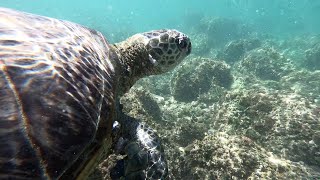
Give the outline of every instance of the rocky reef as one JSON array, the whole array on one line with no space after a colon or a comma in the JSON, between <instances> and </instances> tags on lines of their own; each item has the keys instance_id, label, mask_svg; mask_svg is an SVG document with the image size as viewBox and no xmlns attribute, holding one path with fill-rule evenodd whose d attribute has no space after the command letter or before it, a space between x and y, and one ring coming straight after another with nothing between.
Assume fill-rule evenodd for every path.
<instances>
[{"instance_id":1,"label":"rocky reef","mask_svg":"<svg viewBox=\"0 0 320 180\"><path fill-rule=\"evenodd\" d=\"M186 30L192 39L193 41L193 51L192 49L194 55L209 56L217 53L216 48L222 47L227 43L232 40L238 40L242 38L249 37L251 36L252 31L249 25L239 20L228 18L219 17L203 16L196 16L196 18L187 18L183 25L184 26L192 28Z\"/></svg>"},{"instance_id":2,"label":"rocky reef","mask_svg":"<svg viewBox=\"0 0 320 180\"><path fill-rule=\"evenodd\" d=\"M141 120L146 122L157 131L162 140L169 165L169 179L320 179L320 74L318 61L319 51L318 39L314 36L306 37L297 37L282 40L271 36L259 36L251 37L243 31L243 26L237 21L215 18L205 18L201 17L200 26L192 28L194 53L172 72L163 75L146 78L141 80L121 99L126 113ZM114 161L107 159L99 166L100 172L107 169Z\"/></svg>"},{"instance_id":3,"label":"rocky reef","mask_svg":"<svg viewBox=\"0 0 320 180\"><path fill-rule=\"evenodd\" d=\"M229 89L224 88L220 93L212 94L208 91L209 96L220 96L211 101L198 98L190 102L178 101L172 95L162 96L148 92L148 87L142 87L139 82L122 100L125 104L125 111L129 114L145 121L158 131L162 139L168 159L171 179L270 179L274 178L281 179L287 178L292 179L315 179L320 178L319 169L320 160L319 131L320 104L317 100L306 97L287 86L293 82L311 86L305 79L288 78L298 76L293 73L289 73L271 86L267 80L262 82L258 76L256 81L247 81L242 78L236 78ZM162 113L150 113L150 103L159 105L153 111ZM319 78L319 74L310 73L308 79ZM176 75L172 74L171 80L175 80ZM205 62L213 60L201 59ZM194 70L194 74L202 72ZM186 68L181 65L181 69ZM318 93L315 89L313 93Z\"/></svg>"},{"instance_id":4,"label":"rocky reef","mask_svg":"<svg viewBox=\"0 0 320 180\"><path fill-rule=\"evenodd\" d=\"M262 78L256 74L241 73L236 65L232 68L224 62L206 58L194 57L187 60L170 75L170 88L178 88L179 84L175 81L181 81L185 83L181 87L180 95L182 99L176 98L174 93L166 91L154 91L152 83L146 83L147 80L140 81L122 100L125 105L124 110L129 114L146 122L156 130L162 139L168 159L170 178L175 179L280 179L320 179L319 167L320 161L320 124L319 120L320 112L319 80L320 72L310 72L305 70L297 71L285 71L274 81L266 78ZM199 91L199 87L208 89L201 95L193 96L192 101L183 98L191 91ZM281 59L278 52L272 52L278 61L268 61L274 67L286 61ZM211 78L200 81L190 81L206 74ZM263 51L259 57L269 58L270 54ZM188 88L185 86L193 82L199 83ZM150 81L157 82L153 76ZM310 90L306 94L304 89ZM294 88L299 85L300 89ZM160 77L159 81L164 81Z\"/></svg>"},{"instance_id":5,"label":"rocky reef","mask_svg":"<svg viewBox=\"0 0 320 180\"><path fill-rule=\"evenodd\" d=\"M215 88L226 89L230 88L233 78L230 72L230 66L224 62L206 58L196 57L195 58L191 58L182 63L181 67L177 68L174 72L171 79L171 92L173 97L178 101L189 102L195 100L204 94L209 92L211 88ZM221 95L217 94L216 95L212 95L212 97L218 97ZM195 70L198 73L194 73Z\"/></svg>"},{"instance_id":6,"label":"rocky reef","mask_svg":"<svg viewBox=\"0 0 320 180\"><path fill-rule=\"evenodd\" d=\"M238 40L235 40L230 42L226 45L225 46L222 51L217 54L217 57L220 58L230 64L232 64L240 60L244 56L246 52L252 50L261 46L261 43L259 39L242 39Z\"/></svg>"},{"instance_id":7,"label":"rocky reef","mask_svg":"<svg viewBox=\"0 0 320 180\"><path fill-rule=\"evenodd\" d=\"M280 80L281 77L286 75L294 70L294 68L289 60L275 50L270 48L259 48L248 52L243 57L238 65L237 69L241 71L245 74L260 78L262 80L272 80L276 81Z\"/></svg>"},{"instance_id":8,"label":"rocky reef","mask_svg":"<svg viewBox=\"0 0 320 180\"><path fill-rule=\"evenodd\" d=\"M307 50L306 51L306 67L312 70L320 70L320 42L318 44L314 45L315 46L311 48Z\"/></svg>"}]
</instances>

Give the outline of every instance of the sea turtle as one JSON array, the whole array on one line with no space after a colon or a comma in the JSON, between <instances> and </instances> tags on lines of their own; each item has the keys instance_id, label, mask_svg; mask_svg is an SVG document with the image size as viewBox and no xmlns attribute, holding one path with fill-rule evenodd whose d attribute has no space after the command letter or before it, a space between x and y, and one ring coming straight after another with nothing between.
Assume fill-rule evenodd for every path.
<instances>
[{"instance_id":1,"label":"sea turtle","mask_svg":"<svg viewBox=\"0 0 320 180\"><path fill-rule=\"evenodd\" d=\"M101 33L74 23L4 8L0 8L0 179L66 179L85 178L98 161L101 155L109 152L112 144L122 148L127 155L122 176L128 179L164 179L167 173L167 167L159 139L155 133L143 123L121 112L119 98L132 87L137 80L145 76L163 73L172 69L186 57L191 52L191 42L187 36L176 30L164 29L137 34L120 43L109 44ZM117 139L119 135L112 135L115 128L119 134L121 141ZM117 121L119 125L112 125Z\"/></svg>"}]
</instances>

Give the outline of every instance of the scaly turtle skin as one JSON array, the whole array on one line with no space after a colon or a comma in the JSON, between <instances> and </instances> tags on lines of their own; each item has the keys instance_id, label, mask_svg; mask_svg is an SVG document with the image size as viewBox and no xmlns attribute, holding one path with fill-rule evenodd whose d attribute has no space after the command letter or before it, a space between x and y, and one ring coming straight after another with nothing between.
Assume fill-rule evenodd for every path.
<instances>
[{"instance_id":1,"label":"scaly turtle skin","mask_svg":"<svg viewBox=\"0 0 320 180\"><path fill-rule=\"evenodd\" d=\"M85 179L102 155L108 153L113 143L120 142L122 151L127 153L123 177L129 179L161 179L165 178L167 169L166 164L159 140L153 131L142 123L122 113L119 107L119 99L138 79L149 75L163 73L173 68L185 58L191 51L191 43L187 36L175 30L160 30L137 34L123 42L113 45L108 43L101 33L74 23L2 8L0 8L0 179ZM112 126L115 121L120 123L120 140L112 138Z\"/></svg>"}]
</instances>

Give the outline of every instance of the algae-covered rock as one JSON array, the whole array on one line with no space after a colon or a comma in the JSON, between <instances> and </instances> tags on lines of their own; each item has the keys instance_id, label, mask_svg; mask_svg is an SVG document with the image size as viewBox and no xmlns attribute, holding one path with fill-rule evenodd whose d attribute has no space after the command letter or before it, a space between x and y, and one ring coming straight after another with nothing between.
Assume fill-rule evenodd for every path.
<instances>
[{"instance_id":1,"label":"algae-covered rock","mask_svg":"<svg viewBox=\"0 0 320 180\"><path fill-rule=\"evenodd\" d=\"M179 101L188 102L195 100L202 94L208 92L209 90L214 84L227 89L232 85L233 78L230 72L230 67L225 63L221 61L217 61L210 59L197 57L190 60L186 62L180 67L176 70L171 80L171 91L174 98Z\"/></svg>"},{"instance_id":2,"label":"algae-covered rock","mask_svg":"<svg viewBox=\"0 0 320 180\"><path fill-rule=\"evenodd\" d=\"M196 117L190 117L184 116L177 121L174 129L171 130L175 131L176 135L170 138L171 141L175 142L176 146L183 147L187 146L196 140L201 140L205 136L205 132L208 131L208 126L202 120L198 121Z\"/></svg>"},{"instance_id":3,"label":"algae-covered rock","mask_svg":"<svg viewBox=\"0 0 320 180\"><path fill-rule=\"evenodd\" d=\"M239 40L235 40L228 43L224 48L218 55L218 58L220 58L224 60L229 63L233 63L239 60L243 57L246 52L259 47L261 46L261 43L259 39L241 39Z\"/></svg>"},{"instance_id":4,"label":"algae-covered rock","mask_svg":"<svg viewBox=\"0 0 320 180\"><path fill-rule=\"evenodd\" d=\"M180 169L176 168L174 169L179 171L177 172L173 172L179 175L179 179L225 179L240 178L245 179L249 177L252 172L256 169L259 164L260 155L257 152L257 148L253 143L249 142L245 142L240 138L229 136L223 133L220 133L215 135L210 136L206 136L203 140L195 141L194 143L183 149L184 155L184 160L174 166L180 166Z\"/></svg>"},{"instance_id":5,"label":"algae-covered rock","mask_svg":"<svg viewBox=\"0 0 320 180\"><path fill-rule=\"evenodd\" d=\"M194 55L206 57L215 57L216 53L214 53L217 49L222 47L230 41L249 37L251 35L252 31L247 24L239 20L228 18L222 17L218 17L206 16L197 14L188 15L185 19L183 23L186 27L186 31L192 40L192 52Z\"/></svg>"},{"instance_id":6,"label":"algae-covered rock","mask_svg":"<svg viewBox=\"0 0 320 180\"><path fill-rule=\"evenodd\" d=\"M159 76L151 76L140 80L136 83L136 87L138 87L138 86L147 90L151 93L156 95L163 96L171 96L170 85L170 81L172 74L173 73L166 73Z\"/></svg>"},{"instance_id":7,"label":"algae-covered rock","mask_svg":"<svg viewBox=\"0 0 320 180\"><path fill-rule=\"evenodd\" d=\"M320 128L319 115L320 106L313 102L295 93L283 91L281 93L266 90L262 87L256 89L250 86L240 91L233 91L228 94L224 102L219 105L217 116L213 124L213 129L248 137L266 149L272 152L278 156L293 161L301 161L309 165L320 165L320 154L319 156L320 149L317 143L318 132Z\"/></svg>"},{"instance_id":8,"label":"algae-covered rock","mask_svg":"<svg viewBox=\"0 0 320 180\"><path fill-rule=\"evenodd\" d=\"M276 81L280 80L280 78L286 75L294 70L292 63L289 60L273 49L269 48L259 48L248 52L243 58L240 62L239 67L238 67L243 73L252 75L262 80L272 80Z\"/></svg>"},{"instance_id":9,"label":"algae-covered rock","mask_svg":"<svg viewBox=\"0 0 320 180\"><path fill-rule=\"evenodd\" d=\"M196 140L201 140L205 135L209 128L208 124L210 124L212 119L210 118L211 114L205 104L196 102L189 103L179 102L172 99L170 101L166 102L163 108L167 110L164 113L165 117L167 117L169 121L173 122L175 126L171 126L169 130L165 133L170 140L170 142L173 142L175 146L184 147L190 144Z\"/></svg>"},{"instance_id":10,"label":"algae-covered rock","mask_svg":"<svg viewBox=\"0 0 320 180\"><path fill-rule=\"evenodd\" d=\"M177 156L172 164L172 172L176 179L273 179L271 178L280 179L305 179L320 177L316 172L309 168L305 168L303 164L295 163L279 157L267 151L249 138L246 137L232 136L225 133L217 133L213 135L207 136L202 140L198 140L191 144L185 148L180 148L180 154L174 154Z\"/></svg>"},{"instance_id":11,"label":"algae-covered rock","mask_svg":"<svg viewBox=\"0 0 320 180\"><path fill-rule=\"evenodd\" d=\"M295 93L291 93L289 94L282 94L279 96L280 102L277 107L278 108L269 114L276 119L273 131L268 138L269 149L287 159L294 161L301 161L308 165L320 166L320 147L315 142L318 132L320 128L319 117L317 111L320 107L307 99Z\"/></svg>"},{"instance_id":12,"label":"algae-covered rock","mask_svg":"<svg viewBox=\"0 0 320 180\"><path fill-rule=\"evenodd\" d=\"M205 33L191 33L192 40L192 52L194 55L201 56L209 53L211 48L212 48L209 43L209 35Z\"/></svg>"},{"instance_id":13,"label":"algae-covered rock","mask_svg":"<svg viewBox=\"0 0 320 180\"><path fill-rule=\"evenodd\" d=\"M209 44L213 47L217 47L223 45L231 40L242 38L247 36L251 32L249 27L242 22L234 19L219 17L203 17L200 21L199 27L199 31L203 31L204 32L208 35L209 39Z\"/></svg>"},{"instance_id":14,"label":"algae-covered rock","mask_svg":"<svg viewBox=\"0 0 320 180\"><path fill-rule=\"evenodd\" d=\"M282 78L280 82L283 88L283 89L290 90L309 99L311 102L315 102L316 104L320 105L320 88L319 84L320 80L320 71L310 71L303 69L299 71L295 71Z\"/></svg>"},{"instance_id":15,"label":"algae-covered rock","mask_svg":"<svg viewBox=\"0 0 320 180\"><path fill-rule=\"evenodd\" d=\"M224 130L243 135L247 136L256 141L264 141L267 136L272 130L274 126L276 119L269 115L276 107L278 100L277 96L273 96L268 94L265 90L252 88L248 90L244 89L240 91L233 91L227 94L224 102L219 105L219 109L216 120L213 125L214 125L214 129Z\"/></svg>"},{"instance_id":16,"label":"algae-covered rock","mask_svg":"<svg viewBox=\"0 0 320 180\"><path fill-rule=\"evenodd\" d=\"M306 54L306 60L305 65L308 69L315 70L320 70L320 43L317 44L313 46L315 47L313 47L309 49L305 52Z\"/></svg>"},{"instance_id":17,"label":"algae-covered rock","mask_svg":"<svg viewBox=\"0 0 320 180\"><path fill-rule=\"evenodd\" d=\"M121 99L121 103L125 104L124 107L124 111L139 119L144 119L145 121L149 121L149 119L153 119L153 123L156 122L160 124L163 122L163 114L159 104L160 101L163 101L163 98L159 96L155 95L151 93L146 89L141 87L142 86L135 86L135 87L131 89L129 93L128 93L123 97Z\"/></svg>"}]
</instances>

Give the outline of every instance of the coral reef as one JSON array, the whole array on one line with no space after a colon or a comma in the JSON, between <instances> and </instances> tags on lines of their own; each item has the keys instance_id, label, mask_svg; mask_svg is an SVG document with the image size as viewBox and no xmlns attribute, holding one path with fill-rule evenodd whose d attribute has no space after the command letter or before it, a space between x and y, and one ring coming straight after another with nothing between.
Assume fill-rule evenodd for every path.
<instances>
[{"instance_id":1,"label":"coral reef","mask_svg":"<svg viewBox=\"0 0 320 180\"><path fill-rule=\"evenodd\" d=\"M229 41L245 37L251 32L249 27L243 23L239 21L233 19L218 17L204 17L200 20L199 29L200 31L204 31L208 36L209 40L209 43L211 47L217 47L223 45Z\"/></svg>"},{"instance_id":2,"label":"coral reef","mask_svg":"<svg viewBox=\"0 0 320 180\"><path fill-rule=\"evenodd\" d=\"M282 78L280 82L283 87L283 89L289 90L304 97L310 101L315 103L320 106L320 88L319 84L320 80L320 71L312 71L312 72L305 70L301 70L299 71L295 71Z\"/></svg>"},{"instance_id":3,"label":"coral reef","mask_svg":"<svg viewBox=\"0 0 320 180\"><path fill-rule=\"evenodd\" d=\"M177 68L172 77L171 82L171 91L173 96L176 100L181 101L187 102L195 100L201 95L199 94L207 93L212 86L216 85L227 89L231 86L233 78L230 72L230 66L223 62L205 58L195 57L184 62L181 67Z\"/></svg>"},{"instance_id":4,"label":"coral reef","mask_svg":"<svg viewBox=\"0 0 320 180\"><path fill-rule=\"evenodd\" d=\"M276 81L280 80L280 78L286 75L294 70L293 64L286 58L278 52L276 50L269 48L259 48L248 52L239 63L238 68L242 73L249 74L252 76L257 77L262 80L272 80Z\"/></svg>"},{"instance_id":5,"label":"coral reef","mask_svg":"<svg viewBox=\"0 0 320 180\"><path fill-rule=\"evenodd\" d=\"M258 36L250 37L242 24L237 21L224 18L204 18L199 15L200 22L196 27L190 28L191 33L194 38L193 45L193 55L187 59L172 72L164 75L151 77L140 80L121 100L125 112L136 118L146 122L157 131L162 140L169 164L169 179L320 179L320 74L317 63L319 37L313 36L307 36L284 39L280 39L270 36ZM99 165L100 175L107 177L108 170L115 162L117 157L113 155ZM310 67L306 70L299 66ZM219 51L217 56L212 55Z\"/></svg>"},{"instance_id":6,"label":"coral reef","mask_svg":"<svg viewBox=\"0 0 320 180\"><path fill-rule=\"evenodd\" d=\"M319 160L320 126L319 120L320 114L320 105L307 99L287 87L292 82L303 84L305 79L298 79L298 75L291 73L284 77L282 81L287 83L276 82L279 90L271 90L264 81L242 82L243 78L237 78L231 88L220 95L219 101L213 101L207 104L198 99L188 103L176 101L172 96L159 96L151 93L140 85L136 85L122 100L124 104L124 110L129 114L146 122L158 132L162 139L168 159L170 178L175 179L270 179L274 178L279 179L319 179L320 175L317 168L320 164ZM109 159L100 164L100 171L105 172L113 161ZM154 111L163 113L151 113L150 104L157 105ZM309 74L311 80L317 74ZM201 73L194 69L194 73Z\"/></svg>"},{"instance_id":7,"label":"coral reef","mask_svg":"<svg viewBox=\"0 0 320 180\"><path fill-rule=\"evenodd\" d=\"M138 85L136 89L135 87L131 92L130 90L130 96L125 96L121 99L121 103L124 104L128 104L129 101L132 106L124 106L124 111L130 112L133 116L139 119L141 119L140 115L141 116L147 116L143 119L152 119L154 123L155 122L160 123L163 119L163 114L161 109L158 103L164 100L161 96L158 96L149 92L149 91L145 89ZM142 108L136 108L138 107L144 107ZM129 109L131 110L126 110Z\"/></svg>"},{"instance_id":8,"label":"coral reef","mask_svg":"<svg viewBox=\"0 0 320 180\"><path fill-rule=\"evenodd\" d=\"M256 88L252 87L248 90L244 90L228 94L225 102L220 105L216 120L214 123L214 128L224 132L246 136L275 154L280 157L295 161L301 161L310 165L318 165L320 164L318 151L320 151L319 146L313 142L313 137L317 138L317 133L320 128L318 112L319 106L294 93L282 91L278 92L269 92L262 88Z\"/></svg>"},{"instance_id":9,"label":"coral reef","mask_svg":"<svg viewBox=\"0 0 320 180\"><path fill-rule=\"evenodd\" d=\"M315 45L313 45L315 46L310 49L309 49L305 52L306 54L306 67L312 70L320 70L320 43L319 43Z\"/></svg>"},{"instance_id":10,"label":"coral reef","mask_svg":"<svg viewBox=\"0 0 320 180\"><path fill-rule=\"evenodd\" d=\"M218 133L210 136L206 136L203 140L199 141L198 140L186 147L181 149L181 158L177 158L173 163L175 166L179 166L184 168L175 168L176 172L172 173L179 175L179 179L230 179L233 177L246 178L257 168L259 159L261 159L258 154L253 142L252 143L234 136L230 136L226 134L222 133Z\"/></svg>"},{"instance_id":11,"label":"coral reef","mask_svg":"<svg viewBox=\"0 0 320 180\"><path fill-rule=\"evenodd\" d=\"M216 55L216 48L220 48L224 46L230 41L248 37L251 35L251 28L247 25L240 21L228 18L218 17L212 17L197 15L195 17L191 16L192 17L188 16L185 21L183 26L189 27L191 28L186 29L192 40L193 49L192 50L194 55L200 56L213 57Z\"/></svg>"},{"instance_id":12,"label":"coral reef","mask_svg":"<svg viewBox=\"0 0 320 180\"><path fill-rule=\"evenodd\" d=\"M246 52L259 47L261 46L261 43L259 39L242 39L238 40L235 40L228 43L224 48L218 55L217 57L220 58L229 63L233 63L239 60L243 57Z\"/></svg>"},{"instance_id":13,"label":"coral reef","mask_svg":"<svg viewBox=\"0 0 320 180\"><path fill-rule=\"evenodd\" d=\"M307 169L301 164L295 163L275 156L258 145L253 141L251 139L244 136L241 137L228 135L224 133L217 133L211 136L207 136L201 141L196 141L185 148L180 148L180 158L175 158L172 163L175 167L173 173L177 179L274 179L282 179L286 178L291 179L307 178L306 179L318 177L320 176L316 176L310 175L308 171L312 171L311 169Z\"/></svg>"},{"instance_id":14,"label":"coral reef","mask_svg":"<svg viewBox=\"0 0 320 180\"><path fill-rule=\"evenodd\" d=\"M208 35L209 34L203 33L193 33L192 35L191 33L192 39L192 53L195 55L201 55L209 53L211 48L209 40L210 39Z\"/></svg>"},{"instance_id":15,"label":"coral reef","mask_svg":"<svg viewBox=\"0 0 320 180\"><path fill-rule=\"evenodd\" d=\"M318 43L319 45L320 39L320 35L299 35L301 36L296 36L285 38L281 38L271 37L263 38L262 45L264 47L271 47L289 59L295 64L300 67L304 67L311 70L314 70L314 68L310 66L312 64L312 60L307 60L307 54L311 55L310 58L312 59L312 54L317 51L314 51Z\"/></svg>"},{"instance_id":16,"label":"coral reef","mask_svg":"<svg viewBox=\"0 0 320 180\"><path fill-rule=\"evenodd\" d=\"M136 85L145 89L146 89L152 93L161 96L168 96L171 94L170 87L170 81L172 74L170 73L166 73L159 76L151 76L147 78L144 78L137 82Z\"/></svg>"}]
</instances>

